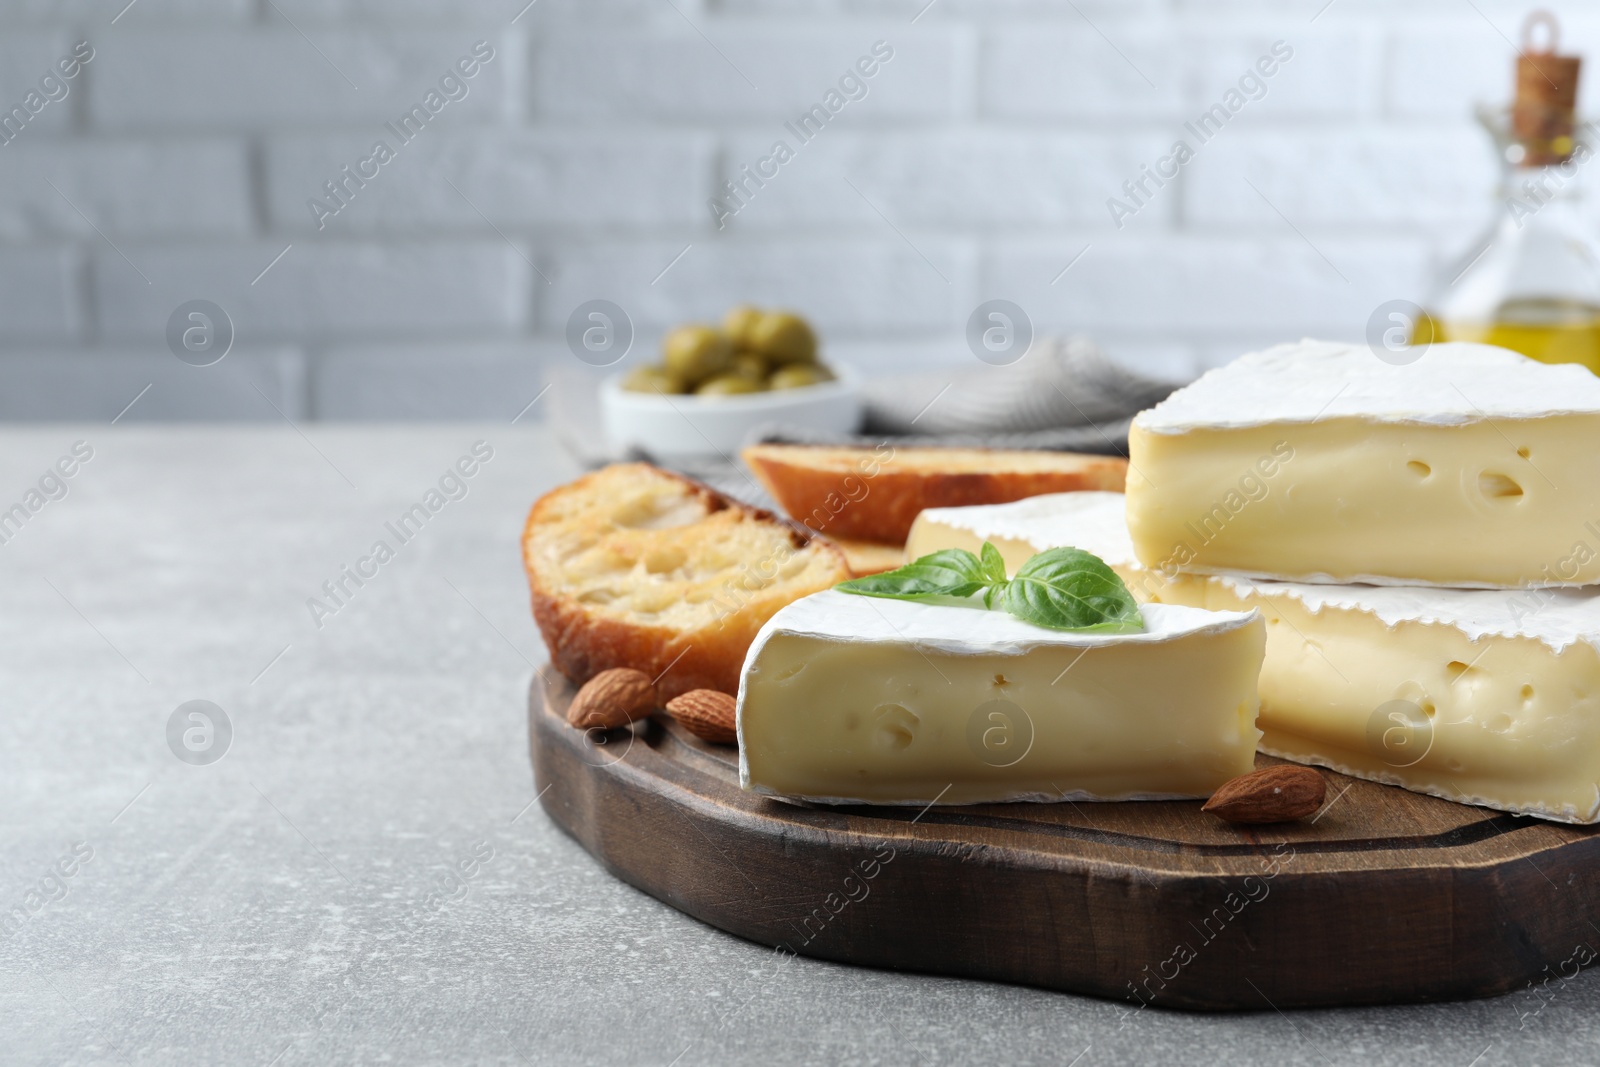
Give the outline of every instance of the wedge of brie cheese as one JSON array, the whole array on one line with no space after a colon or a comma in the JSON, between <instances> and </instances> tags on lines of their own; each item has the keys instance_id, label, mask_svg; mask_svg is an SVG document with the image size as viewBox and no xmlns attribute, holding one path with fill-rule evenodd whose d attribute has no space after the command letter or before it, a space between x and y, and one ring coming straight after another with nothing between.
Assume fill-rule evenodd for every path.
<instances>
[{"instance_id":1,"label":"wedge of brie cheese","mask_svg":"<svg viewBox=\"0 0 1600 1067\"><path fill-rule=\"evenodd\" d=\"M1086 491L1036 496L1005 504L923 509L908 535L905 552L908 562L946 548L960 548L977 554L986 540L1000 550L1009 574L1014 572L1032 556L1051 547L1079 547L1101 558L1116 571L1141 603L1154 598L1134 585L1129 578L1144 579L1146 572L1136 557L1126 529L1124 494L1112 492Z\"/></svg>"},{"instance_id":2,"label":"wedge of brie cheese","mask_svg":"<svg viewBox=\"0 0 1600 1067\"><path fill-rule=\"evenodd\" d=\"M780 610L759 632L746 659L737 703L741 783L748 790L814 801L928 805L1016 801L1115 800L1203 797L1253 766L1264 624L1254 611L1219 613L1159 604L1145 608L1145 632L1121 634L1048 630L981 606L933 605L826 591L802 599Z\"/></svg>"},{"instance_id":3,"label":"wedge of brie cheese","mask_svg":"<svg viewBox=\"0 0 1600 1067\"><path fill-rule=\"evenodd\" d=\"M1145 565L1211 573L1225 571L1291 581L1501 588L1600 584L1600 379L1578 365L1547 365L1492 346L1448 342L1408 351L1415 361L1396 366L1380 359L1367 346L1305 341L1250 354L1208 374L1135 419L1130 430L1128 525L1138 557Z\"/></svg>"},{"instance_id":4,"label":"wedge of brie cheese","mask_svg":"<svg viewBox=\"0 0 1600 1067\"><path fill-rule=\"evenodd\" d=\"M930 509L918 517L906 549L911 558L949 547L973 549L990 539L1012 569L1037 551L1060 546L1080 547L1107 560L1139 600L1234 611L1257 608L1267 619L1266 655L1260 679L1262 751L1446 798L1568 822L1600 822L1600 591L1541 589L1514 591L1282 583L1224 575L1190 575L1147 568L1138 559L1126 528L1121 494L1072 492L988 507Z\"/></svg>"}]
</instances>

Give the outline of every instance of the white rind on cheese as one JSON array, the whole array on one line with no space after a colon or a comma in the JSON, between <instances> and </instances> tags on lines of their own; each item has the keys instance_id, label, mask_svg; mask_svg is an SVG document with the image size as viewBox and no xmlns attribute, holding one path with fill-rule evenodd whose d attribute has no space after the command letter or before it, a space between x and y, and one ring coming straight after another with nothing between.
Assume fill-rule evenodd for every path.
<instances>
[{"instance_id":1,"label":"white rind on cheese","mask_svg":"<svg viewBox=\"0 0 1600 1067\"><path fill-rule=\"evenodd\" d=\"M742 787L771 795L822 802L924 805L1027 801L1168 799L1203 796L1253 766L1258 700L1255 688L1265 630L1258 612L1213 612L1176 605L1148 605L1143 632L1121 634L1049 630L980 606L928 604L826 591L794 602L764 625L748 652L739 692L737 719ZM996 700L1017 711L1028 745L1016 762L994 761L973 745L972 725Z\"/></svg>"},{"instance_id":2,"label":"white rind on cheese","mask_svg":"<svg viewBox=\"0 0 1600 1067\"><path fill-rule=\"evenodd\" d=\"M1020 656L1043 646L1090 648L1129 644L1160 644L1185 635L1234 629L1248 624L1250 613L1217 613L1175 605L1154 605L1144 613L1145 631L1130 633L1054 630L1034 625L1000 610L985 610L976 599L973 607L864 596L828 590L799 599L779 611L758 632L745 662L757 657L763 645L778 634L827 638L846 637L854 643L914 644L920 648L955 655Z\"/></svg>"},{"instance_id":3,"label":"white rind on cheese","mask_svg":"<svg viewBox=\"0 0 1600 1067\"><path fill-rule=\"evenodd\" d=\"M1012 541L1034 546L1077 547L1096 555L1111 566L1139 565L1125 521L1125 496L1120 492L1080 491L1036 496L1005 504L924 509L915 520L905 548L908 561L944 548L969 546L948 544L943 534L936 540L928 533L932 526L971 534L974 543ZM1019 564L1007 559L1008 568L1014 572ZM1035 547L1033 553L1045 550Z\"/></svg>"},{"instance_id":4,"label":"white rind on cheese","mask_svg":"<svg viewBox=\"0 0 1600 1067\"><path fill-rule=\"evenodd\" d=\"M1260 593L1297 600L1314 614L1328 609L1370 613L1391 628L1411 622L1451 627L1473 641L1493 637L1525 638L1539 642L1558 653L1578 644L1600 647L1600 593L1583 590L1559 589L1531 590L1526 592L1437 588L1349 586L1270 582L1230 576L1212 576L1217 584L1243 594Z\"/></svg>"},{"instance_id":5,"label":"white rind on cheese","mask_svg":"<svg viewBox=\"0 0 1600 1067\"><path fill-rule=\"evenodd\" d=\"M1036 496L1004 504L932 508L921 511L908 538L906 550L908 560L917 558L916 548L918 525L935 524L972 533L980 546L983 541L1008 540L1031 543L1053 543L1067 533L1087 542L1078 546L1112 564L1138 561L1126 530L1124 494L1100 491L1077 491Z\"/></svg>"},{"instance_id":6,"label":"white rind on cheese","mask_svg":"<svg viewBox=\"0 0 1600 1067\"><path fill-rule=\"evenodd\" d=\"M1556 414L1600 414L1600 378L1576 364L1548 365L1496 346L1459 342L1427 345L1415 361L1400 366L1379 359L1368 345L1306 340L1248 354L1213 370L1136 417L1135 424L1150 433L1175 434L1200 429L1228 429L1353 417L1380 422L1452 425L1489 419L1530 419Z\"/></svg>"},{"instance_id":7,"label":"white rind on cheese","mask_svg":"<svg viewBox=\"0 0 1600 1067\"><path fill-rule=\"evenodd\" d=\"M1264 581L1233 575L1158 574L1139 564L1124 524L1123 497L1113 493L1070 493L1003 505L926 510L909 533L908 556L993 542L1013 570L1030 555L1048 548L1072 545L1098 555L1118 571L1141 602L1152 598L1215 609L1257 608L1268 617L1266 652L1260 681L1262 752L1453 800L1574 824L1600 820L1600 590L1482 590L1324 585ZM1425 757L1408 766L1393 766L1394 756L1372 746L1372 721L1391 700L1433 710Z\"/></svg>"}]
</instances>

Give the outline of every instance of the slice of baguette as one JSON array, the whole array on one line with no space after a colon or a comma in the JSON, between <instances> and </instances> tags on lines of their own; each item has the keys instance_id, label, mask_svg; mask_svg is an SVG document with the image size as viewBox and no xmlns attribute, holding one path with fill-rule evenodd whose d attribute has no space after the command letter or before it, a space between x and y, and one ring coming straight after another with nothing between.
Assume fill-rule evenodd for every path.
<instances>
[{"instance_id":1,"label":"slice of baguette","mask_svg":"<svg viewBox=\"0 0 1600 1067\"><path fill-rule=\"evenodd\" d=\"M629 666L657 678L661 701L700 687L736 694L745 653L760 627L782 606L851 577L841 550L797 524L734 501L703 484L643 463L609 466L549 492L533 505L523 534L523 555L531 589L534 615L555 666L579 685L604 669Z\"/></svg>"},{"instance_id":2,"label":"slice of baguette","mask_svg":"<svg viewBox=\"0 0 1600 1067\"><path fill-rule=\"evenodd\" d=\"M777 502L797 521L830 537L903 545L917 516L924 508L1004 503L1042 494L1089 490L1123 491L1127 466L1126 459L1076 453L879 445L875 448L766 444L746 447L741 456Z\"/></svg>"}]
</instances>

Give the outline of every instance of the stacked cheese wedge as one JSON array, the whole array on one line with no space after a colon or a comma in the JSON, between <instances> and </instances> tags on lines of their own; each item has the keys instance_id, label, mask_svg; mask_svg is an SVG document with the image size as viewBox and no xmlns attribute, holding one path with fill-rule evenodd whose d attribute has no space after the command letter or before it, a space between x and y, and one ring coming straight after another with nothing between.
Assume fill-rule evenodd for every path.
<instances>
[{"instance_id":1,"label":"stacked cheese wedge","mask_svg":"<svg viewBox=\"0 0 1600 1067\"><path fill-rule=\"evenodd\" d=\"M921 514L907 544L907 556L993 541L1011 567L1044 548L1071 544L1110 562L1141 600L1234 612L1255 608L1267 619L1266 655L1260 678L1262 751L1462 802L1576 823L1600 822L1600 538L1600 380L1578 366L1547 366L1498 348L1463 344L1432 345L1404 366L1381 362L1368 348L1308 341L1246 356L1206 376L1134 420L1127 493L1061 494L992 507L933 509Z\"/></svg>"}]
</instances>

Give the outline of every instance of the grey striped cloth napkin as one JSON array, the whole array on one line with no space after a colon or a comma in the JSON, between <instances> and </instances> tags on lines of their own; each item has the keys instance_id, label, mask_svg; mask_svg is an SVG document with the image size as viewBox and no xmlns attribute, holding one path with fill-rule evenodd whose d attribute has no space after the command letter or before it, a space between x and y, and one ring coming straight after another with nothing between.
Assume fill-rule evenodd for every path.
<instances>
[{"instance_id":1,"label":"grey striped cloth napkin","mask_svg":"<svg viewBox=\"0 0 1600 1067\"><path fill-rule=\"evenodd\" d=\"M804 443L891 443L1056 450L1125 455L1129 423L1134 415L1166 398L1179 384L1142 376L1110 360L1088 338L1040 338L1024 358L1008 366L981 365L950 371L917 373L869 380L863 387L866 411L861 433L846 438L823 437L804 429L775 423L755 433L756 440Z\"/></svg>"}]
</instances>

